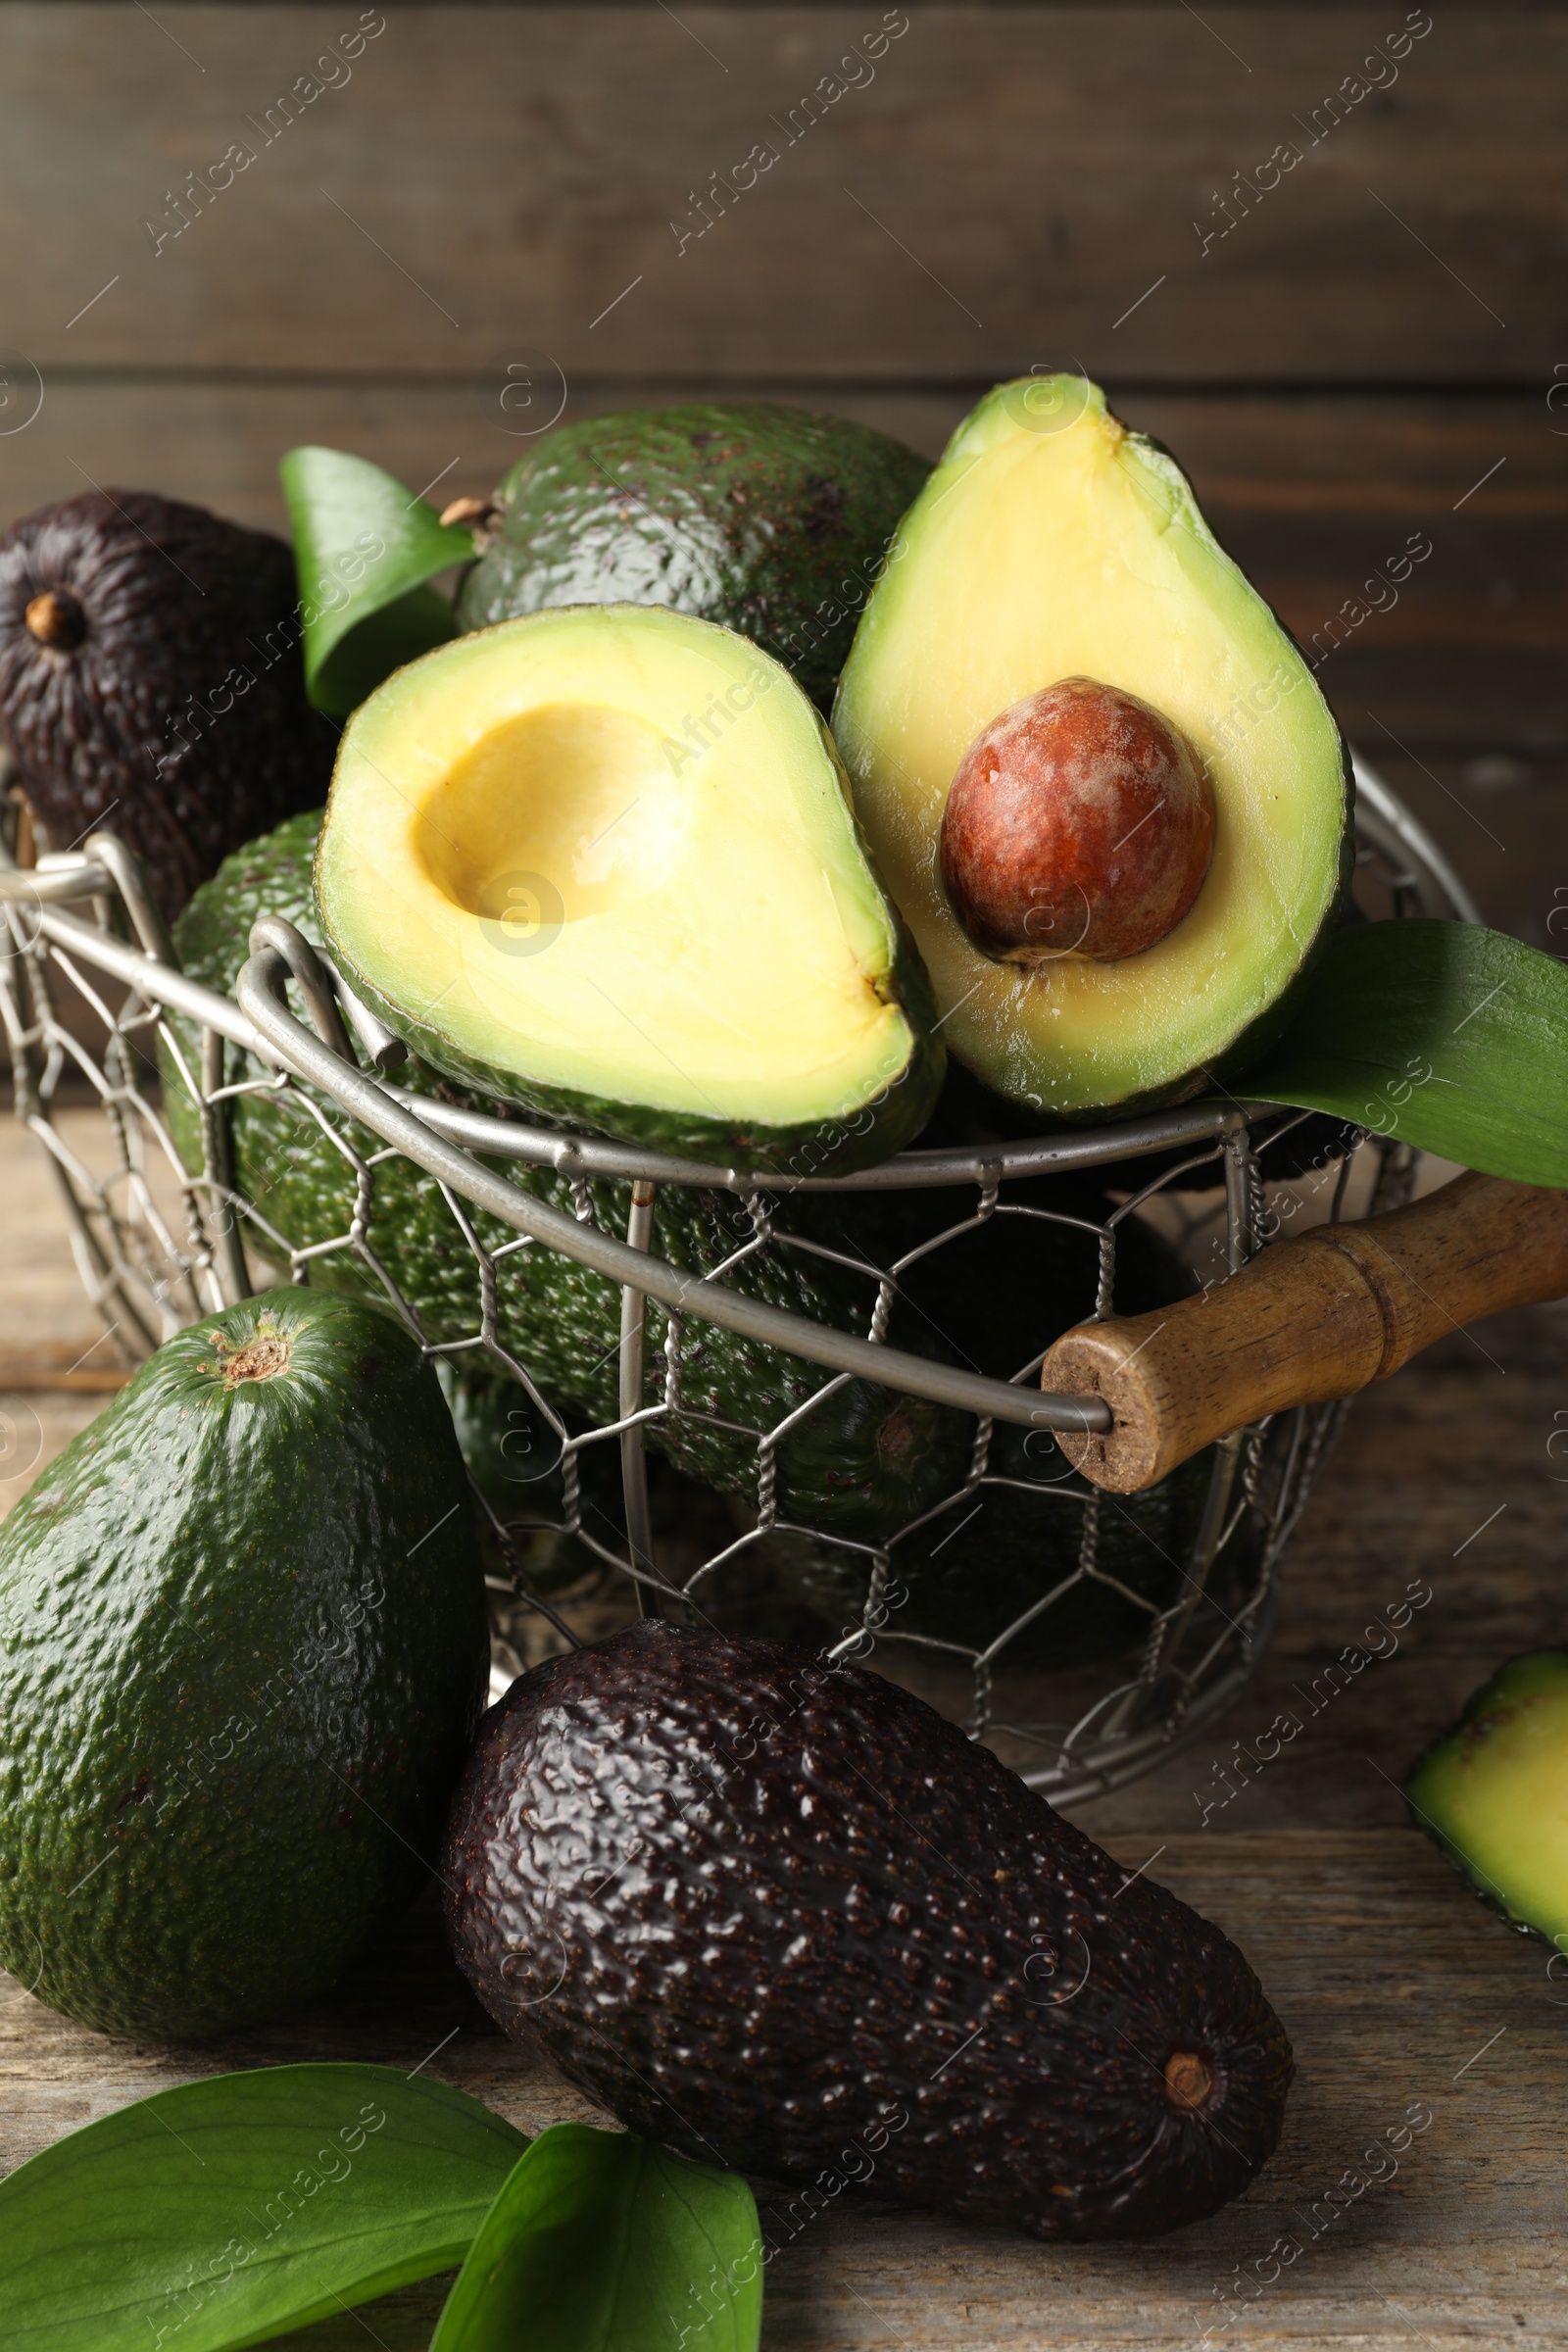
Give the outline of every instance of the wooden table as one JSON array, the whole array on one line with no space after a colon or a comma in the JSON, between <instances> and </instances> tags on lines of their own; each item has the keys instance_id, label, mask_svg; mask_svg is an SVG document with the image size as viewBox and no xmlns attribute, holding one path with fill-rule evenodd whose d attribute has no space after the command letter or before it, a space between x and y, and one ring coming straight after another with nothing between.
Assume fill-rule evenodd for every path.
<instances>
[{"instance_id":1,"label":"wooden table","mask_svg":"<svg viewBox=\"0 0 1568 2352\"><path fill-rule=\"evenodd\" d=\"M1534 2336L1568 2341L1562 2180L1568 1985L1548 1981L1544 1953L1487 1914L1405 1820L1393 1782L1491 1666L1514 1650L1561 1637L1559 1464L1546 1447L1562 1427L1568 1309L1542 1309L1457 1336L1357 1405L1294 1541L1278 1632L1257 1682L1219 1733L1077 1816L1130 1868L1143 1864L1224 1927L1251 1957L1291 2033L1299 2066L1280 2153L1249 2194L1212 2221L1147 2246L1053 2248L866 2202L828 2210L778 2256L768 2273L764 2343L873 2352L892 2347L1166 2344L1227 2343L1444 2345ZM425 1902L336 1992L285 2026L194 2050L105 2039L71 2025L0 1976L0 2170L126 2100L206 2072L305 2058L351 2057L429 2072L489 2101L524 2130L592 2113L584 2099L495 2034L446 1957L435 1904ZM0 1339L63 1360L85 1329L63 1241L22 1137L0 1128L0 1182L31 1220L0 1278ZM437 2281L286 2340L323 2352L377 2342L392 2352L425 2346L443 2289ZM1430 1592L1391 1654L1310 1714L1313 1678L1411 1586ZM1389 2181L1370 2186L1331 2223L1326 2193L1415 2102L1431 2114ZM1285 1705L1305 1722L1300 1736L1200 1827L1237 1739L1250 1743ZM103 1400L57 1390L0 1399L0 1408L51 1449ZM1221 2301L1279 2268L1282 2236L1301 2248L1243 2315L1224 2325Z\"/></svg>"}]
</instances>

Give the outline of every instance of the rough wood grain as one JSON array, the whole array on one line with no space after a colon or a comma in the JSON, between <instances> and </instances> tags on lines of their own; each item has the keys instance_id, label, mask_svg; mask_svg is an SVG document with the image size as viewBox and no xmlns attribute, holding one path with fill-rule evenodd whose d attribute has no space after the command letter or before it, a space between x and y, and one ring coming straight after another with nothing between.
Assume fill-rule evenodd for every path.
<instances>
[{"instance_id":1,"label":"rough wood grain","mask_svg":"<svg viewBox=\"0 0 1568 2352\"><path fill-rule=\"evenodd\" d=\"M1166 7L1118 15L1112 38L1094 10L923 10L875 57L880 6L753 10L396 9L360 55L318 66L360 16L356 7L181 7L175 43L139 10L63 1L6 13L0 223L11 258L7 335L40 367L142 362L482 368L511 339L543 347L565 368L972 376L1058 360L1205 380L1534 379L1568 343L1565 181L1555 92L1568 60L1568 24L1532 13L1444 17L1403 55L1364 69L1406 12L1226 12L1222 29ZM45 185L74 190L69 205L39 205ZM746 157L774 154L748 190Z\"/></svg>"}]
</instances>

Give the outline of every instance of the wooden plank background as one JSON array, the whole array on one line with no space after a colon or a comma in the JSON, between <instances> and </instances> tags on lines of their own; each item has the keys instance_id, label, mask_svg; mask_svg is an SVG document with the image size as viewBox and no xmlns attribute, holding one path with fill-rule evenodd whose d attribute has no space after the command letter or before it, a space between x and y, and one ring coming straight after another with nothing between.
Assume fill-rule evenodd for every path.
<instances>
[{"instance_id":1,"label":"wooden plank background","mask_svg":"<svg viewBox=\"0 0 1568 2352\"><path fill-rule=\"evenodd\" d=\"M417 489L486 489L530 443L515 427L698 392L771 395L873 420L932 453L988 382L1038 365L1082 366L1188 463L1220 534L1306 640L1416 531L1433 546L1396 604L1359 626L1321 673L1352 738L1411 799L1498 921L1544 946L1568 895L1568 152L1560 135L1568 32L1561 10L1359 7L766 7L167 6L55 4L0 7L0 240L7 258L0 520L97 483L154 486L277 527L276 457L307 438L358 449ZM534 405L500 409L509 367ZM772 151L750 189L737 165ZM839 88L808 124L807 93Z\"/></svg>"}]
</instances>

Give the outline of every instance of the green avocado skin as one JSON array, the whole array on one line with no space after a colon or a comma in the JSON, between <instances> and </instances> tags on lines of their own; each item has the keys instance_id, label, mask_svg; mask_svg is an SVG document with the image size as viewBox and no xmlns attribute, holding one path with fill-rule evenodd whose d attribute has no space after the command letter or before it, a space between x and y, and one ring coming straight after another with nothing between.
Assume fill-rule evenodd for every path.
<instances>
[{"instance_id":1,"label":"green avocado skin","mask_svg":"<svg viewBox=\"0 0 1568 2352\"><path fill-rule=\"evenodd\" d=\"M914 1517L961 1478L971 1425L961 1415L852 1381L798 1426L779 1448L777 1501L785 1519L872 1540ZM695 1320L686 1328L681 1396L689 1414L651 1422L649 1441L686 1474L723 1493L757 1495L758 1438L815 1394L829 1377L806 1362ZM616 1419L620 1291L603 1277L541 1247L512 1250L497 1270L497 1338L551 1400L608 1422ZM481 1328L480 1272L433 1178L396 1156L378 1166L362 1256L346 1249L312 1260L311 1284L361 1295L381 1292L373 1257L416 1313L432 1345L472 1336ZM273 1259L346 1236L355 1218L357 1172L298 1099L261 1093L236 1100L232 1119L237 1186L266 1220L249 1238L264 1256L266 1229L274 1234ZM276 912L320 944L311 877L320 812L296 818L232 857L181 913L174 941L188 976L231 993L256 916ZM767 1250L743 1262L731 1279L758 1298L865 1336L876 1297L874 1284L819 1256ZM753 1236L738 1198L662 1186L656 1202L652 1248L700 1274L713 1271ZM167 1042L161 1050L167 1119L186 1166L200 1168L202 1144L189 1089ZM567 1179L509 1161L497 1171L567 1215L578 1205ZM404 1089L497 1113L504 1105L466 1094L415 1060L395 1074ZM585 1188L596 1220L605 1231L625 1233L631 1186L595 1178ZM887 1336L893 1344L953 1360L925 1320L898 1309ZM659 1396L667 1320L650 1301L646 1345L648 1401ZM169 1026L188 1071L199 1069L199 1043L192 1025L173 1015ZM482 1245L496 1250L517 1238L495 1219L470 1211ZM229 1084L265 1073L228 1048L224 1073ZM337 1120L362 1156L380 1149L377 1140ZM850 1231L849 1253L863 1256L875 1239L857 1223Z\"/></svg>"},{"instance_id":2,"label":"green avocado skin","mask_svg":"<svg viewBox=\"0 0 1568 2352\"><path fill-rule=\"evenodd\" d=\"M203 2038L274 2019L326 1988L421 1886L484 1689L488 1634L482 1573L463 1462L435 1379L410 1335L381 1307L291 1288L253 1298L177 1334L44 1473L0 1529L0 1962L41 1999L98 2031L172 2040Z\"/></svg>"},{"instance_id":3,"label":"green avocado skin","mask_svg":"<svg viewBox=\"0 0 1568 2352\"><path fill-rule=\"evenodd\" d=\"M518 1073L465 1052L427 1016L415 1020L371 982L335 933L323 942L360 999L416 1053L435 1075L499 1108L517 1107L544 1123L577 1128L702 1162L757 1170L760 1181L797 1170L813 1175L846 1174L875 1164L912 1143L927 1123L939 1094L946 1065L945 1048L933 1032L935 1015L925 972L901 922L893 961L883 987L884 1001L903 1004L909 1018L910 1054L897 1077L870 1099L792 1127L739 1127L733 1122L520 1079Z\"/></svg>"},{"instance_id":4,"label":"green avocado skin","mask_svg":"<svg viewBox=\"0 0 1568 2352\"><path fill-rule=\"evenodd\" d=\"M659 605L719 622L754 640L788 667L825 714L859 616L898 523L932 470L928 462L887 435L852 421L771 403L688 404L592 418L556 429L518 462L499 487L500 527L460 589L459 626L467 631L548 607L617 602Z\"/></svg>"}]
</instances>

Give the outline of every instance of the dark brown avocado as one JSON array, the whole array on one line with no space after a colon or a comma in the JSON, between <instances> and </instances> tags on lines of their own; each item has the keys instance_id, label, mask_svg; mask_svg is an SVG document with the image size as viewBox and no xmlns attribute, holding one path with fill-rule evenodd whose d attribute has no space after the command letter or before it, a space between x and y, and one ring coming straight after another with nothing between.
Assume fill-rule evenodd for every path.
<instances>
[{"instance_id":1,"label":"dark brown avocado","mask_svg":"<svg viewBox=\"0 0 1568 2352\"><path fill-rule=\"evenodd\" d=\"M51 850L67 850L99 824L110 827L143 858L165 913L172 917L232 849L325 796L336 734L306 703L293 559L285 543L152 493L91 491L17 522L0 542L0 727L16 759L17 776Z\"/></svg>"},{"instance_id":2,"label":"dark brown avocado","mask_svg":"<svg viewBox=\"0 0 1568 2352\"><path fill-rule=\"evenodd\" d=\"M520 1678L486 1717L455 1800L441 1870L455 1952L482 2001L513 2037L537 2047L629 2127L697 2158L793 2181L849 2172L883 2196L1059 2239L1151 2235L1206 2216L1244 2188L1275 2149L1293 2066L1287 2038L1246 1959L1220 1933L1146 1877L1131 1876L961 1731L881 1677L779 1645L646 1622Z\"/></svg>"}]
</instances>

